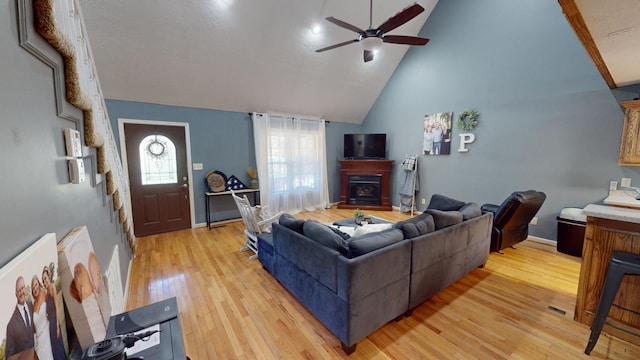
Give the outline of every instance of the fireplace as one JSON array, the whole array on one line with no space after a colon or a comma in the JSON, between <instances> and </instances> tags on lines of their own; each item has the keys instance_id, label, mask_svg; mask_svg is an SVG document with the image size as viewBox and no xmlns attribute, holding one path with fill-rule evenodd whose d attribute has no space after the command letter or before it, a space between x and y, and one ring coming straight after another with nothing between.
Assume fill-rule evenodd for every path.
<instances>
[{"instance_id":1,"label":"fireplace","mask_svg":"<svg viewBox=\"0 0 640 360\"><path fill-rule=\"evenodd\" d=\"M338 160L340 164L340 202L337 208L344 209L381 210L391 211L392 207L390 203L390 177L393 160Z\"/></svg>"},{"instance_id":2,"label":"fireplace","mask_svg":"<svg viewBox=\"0 0 640 360\"><path fill-rule=\"evenodd\" d=\"M381 191L382 175L348 175L348 204L355 205L381 205Z\"/></svg>"}]
</instances>

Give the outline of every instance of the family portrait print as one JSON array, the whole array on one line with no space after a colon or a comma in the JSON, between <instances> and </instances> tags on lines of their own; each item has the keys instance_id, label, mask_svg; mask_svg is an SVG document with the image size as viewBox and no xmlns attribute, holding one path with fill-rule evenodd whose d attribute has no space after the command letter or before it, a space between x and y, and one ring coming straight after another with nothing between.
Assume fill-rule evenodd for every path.
<instances>
[{"instance_id":1,"label":"family portrait print","mask_svg":"<svg viewBox=\"0 0 640 360\"><path fill-rule=\"evenodd\" d=\"M61 280L58 274L58 266L55 234L51 233L44 236L2 268L0 272L0 286L3 290L3 305L0 309L0 335L2 339L1 349L4 359L36 358L40 360L60 360L67 359L67 348L66 329L63 300L60 292Z\"/></svg>"},{"instance_id":2,"label":"family portrait print","mask_svg":"<svg viewBox=\"0 0 640 360\"><path fill-rule=\"evenodd\" d=\"M423 155L441 155L450 154L451 146L452 112L442 112L433 114L425 115L423 125L423 147L422 151Z\"/></svg>"},{"instance_id":3,"label":"family portrait print","mask_svg":"<svg viewBox=\"0 0 640 360\"><path fill-rule=\"evenodd\" d=\"M108 293L104 283L101 269L96 257L87 227L81 225L71 230L61 241L58 246L60 253L60 275L62 282L62 289L71 321L75 329L81 347L85 349L94 343L101 341L105 338L107 326L111 315L111 307Z\"/></svg>"}]
</instances>

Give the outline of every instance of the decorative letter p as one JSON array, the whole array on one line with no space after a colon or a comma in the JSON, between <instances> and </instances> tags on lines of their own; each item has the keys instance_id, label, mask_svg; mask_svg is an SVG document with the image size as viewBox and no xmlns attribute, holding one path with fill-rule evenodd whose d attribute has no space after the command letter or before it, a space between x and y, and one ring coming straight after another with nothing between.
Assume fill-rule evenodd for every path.
<instances>
[{"instance_id":1,"label":"decorative letter p","mask_svg":"<svg viewBox=\"0 0 640 360\"><path fill-rule=\"evenodd\" d=\"M466 146L464 145L472 143L475 141L475 135L472 133L462 133L464 134L459 134L460 138L460 146L458 150L460 152L467 152L470 150L464 147Z\"/></svg>"}]
</instances>

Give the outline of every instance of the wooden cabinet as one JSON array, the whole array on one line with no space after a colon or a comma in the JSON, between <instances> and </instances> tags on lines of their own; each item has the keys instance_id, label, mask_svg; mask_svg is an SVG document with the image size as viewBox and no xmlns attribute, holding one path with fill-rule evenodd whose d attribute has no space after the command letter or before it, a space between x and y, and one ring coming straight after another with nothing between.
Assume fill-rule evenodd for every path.
<instances>
[{"instance_id":1,"label":"wooden cabinet","mask_svg":"<svg viewBox=\"0 0 640 360\"><path fill-rule=\"evenodd\" d=\"M620 104L625 108L625 114L621 141L619 157L619 165L623 165L640 166L640 100L624 101Z\"/></svg>"},{"instance_id":2,"label":"wooden cabinet","mask_svg":"<svg viewBox=\"0 0 640 360\"><path fill-rule=\"evenodd\" d=\"M640 253L640 224L588 216L585 234L582 260L574 318L578 322L588 325L592 323L602 290L612 251L618 250L636 253ZM604 326L604 331L637 344L640 340L637 336L631 336L624 331L637 332L640 326L640 276L625 276L614 300L614 304L609 313L608 324Z\"/></svg>"}]
</instances>

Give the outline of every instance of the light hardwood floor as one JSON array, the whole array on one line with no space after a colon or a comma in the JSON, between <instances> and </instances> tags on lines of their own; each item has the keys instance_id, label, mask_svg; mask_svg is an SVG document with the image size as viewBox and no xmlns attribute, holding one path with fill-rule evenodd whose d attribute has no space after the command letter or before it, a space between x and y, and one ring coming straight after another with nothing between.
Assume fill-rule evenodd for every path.
<instances>
[{"instance_id":1,"label":"light hardwood floor","mask_svg":"<svg viewBox=\"0 0 640 360\"><path fill-rule=\"evenodd\" d=\"M349 357L342 352L339 341L266 271L257 260L248 260L249 253L238 251L244 242L242 221L212 229L200 228L138 238L138 251L132 262L129 283L128 310L170 297L177 297L187 355L193 359L316 359L337 358L372 359L640 359L640 347L603 333L590 357L583 353L590 331L588 327L574 321L573 317L580 265L580 259L556 252L555 247L527 241L504 251L504 255L492 253L485 268L477 269L415 309L411 316L389 323L358 343L356 351ZM313 218L324 223L353 216L351 210L332 209L295 215L300 218ZM388 212L366 211L372 215L395 221L409 217L396 211ZM564 310L565 315L552 310L549 306Z\"/></svg>"}]
</instances>

